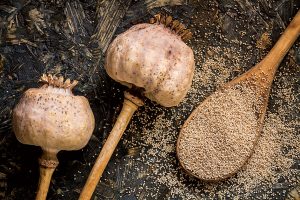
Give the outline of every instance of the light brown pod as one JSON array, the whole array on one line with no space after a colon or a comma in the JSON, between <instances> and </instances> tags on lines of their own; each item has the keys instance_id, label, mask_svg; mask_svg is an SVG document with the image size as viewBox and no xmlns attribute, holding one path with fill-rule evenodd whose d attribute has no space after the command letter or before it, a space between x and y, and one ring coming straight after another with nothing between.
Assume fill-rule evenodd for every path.
<instances>
[{"instance_id":1,"label":"light brown pod","mask_svg":"<svg viewBox=\"0 0 300 200\"><path fill-rule=\"evenodd\" d=\"M144 89L143 95L152 100L166 107L176 106L182 101L191 85L195 67L193 50L185 44L180 36L185 36L190 33L184 26L177 21L171 22L172 18L160 15L151 21L155 24L139 24L132 27L127 31L117 37L111 44L107 52L105 68L109 76L118 82L131 88L133 86ZM170 24L175 24L173 29L169 28Z\"/></svg>"},{"instance_id":2,"label":"light brown pod","mask_svg":"<svg viewBox=\"0 0 300 200\"><path fill-rule=\"evenodd\" d=\"M95 122L93 114L88 101L84 96L74 96L71 90L77 84L77 80L72 82L69 79L64 82L63 77L57 77L49 75L43 75L41 79L45 84L39 88L31 88L26 91L13 111L13 129L16 136L19 141L24 144L39 146L43 149L43 154L40 160L40 184L36 199L45 199L46 197L52 174L58 163L56 155L60 150L78 150L84 147L91 137L94 127Z\"/></svg>"}]
</instances>

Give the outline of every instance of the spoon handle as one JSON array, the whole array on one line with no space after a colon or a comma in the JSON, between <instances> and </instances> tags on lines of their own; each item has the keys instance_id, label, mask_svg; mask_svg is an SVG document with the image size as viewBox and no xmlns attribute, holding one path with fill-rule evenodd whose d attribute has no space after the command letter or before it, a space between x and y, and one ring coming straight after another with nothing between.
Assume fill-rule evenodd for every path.
<instances>
[{"instance_id":1,"label":"spoon handle","mask_svg":"<svg viewBox=\"0 0 300 200\"><path fill-rule=\"evenodd\" d=\"M266 73L271 75L270 78L273 79L273 77L280 63L298 37L300 33L300 12L299 10L293 19L283 33L277 42L271 50L267 55L259 64L260 69Z\"/></svg>"}]
</instances>

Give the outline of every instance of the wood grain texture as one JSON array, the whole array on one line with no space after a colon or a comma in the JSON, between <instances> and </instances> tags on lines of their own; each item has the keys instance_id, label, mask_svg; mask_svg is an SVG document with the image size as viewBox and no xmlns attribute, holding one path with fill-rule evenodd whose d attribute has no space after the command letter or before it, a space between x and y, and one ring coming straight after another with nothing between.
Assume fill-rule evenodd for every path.
<instances>
[{"instance_id":1,"label":"wood grain texture","mask_svg":"<svg viewBox=\"0 0 300 200\"><path fill-rule=\"evenodd\" d=\"M110 43L115 32L119 24L126 12L129 7L131 0L99 0L97 4L97 10L96 10L98 21L95 31L94 35L91 37L98 42L98 51L101 50L103 54L104 53L108 47L109 43Z\"/></svg>"}]
</instances>

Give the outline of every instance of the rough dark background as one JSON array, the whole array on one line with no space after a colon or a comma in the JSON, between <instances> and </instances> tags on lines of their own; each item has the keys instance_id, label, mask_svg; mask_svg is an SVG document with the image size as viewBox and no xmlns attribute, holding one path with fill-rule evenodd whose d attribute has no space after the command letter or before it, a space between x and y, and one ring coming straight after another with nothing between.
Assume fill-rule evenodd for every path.
<instances>
[{"instance_id":1,"label":"rough dark background","mask_svg":"<svg viewBox=\"0 0 300 200\"><path fill-rule=\"evenodd\" d=\"M30 87L37 87L39 77L44 73L51 73L78 80L80 85L74 89L74 94L86 96L89 100L96 118L96 127L93 135L88 145L82 151L58 153L60 164L54 174L47 199L77 199L94 161L122 105L124 87L111 80L105 73L103 66L103 58L106 49L111 39L134 24L147 21L154 14L160 12L167 13L179 19L191 29L195 36L190 42L191 46L204 47L197 52L204 55L208 47L213 46L240 45L231 41L242 41L241 50L247 52L247 46L253 47L251 51L251 58L245 62L243 72L257 63L264 53L255 49L256 42L265 31L269 32L273 43L279 38L280 34L300 7L300 2L296 0L232 0L199 1L177 0L173 1L151 0L138 0L134 1L116 0L111 1L105 0L72 0L1 0L0 5L0 182L0 199L34 199L36 189L38 181L38 164L37 159L41 153L38 147L23 145L17 141L11 129L11 111L23 92ZM128 165L128 159L139 159L139 147L132 148L128 143L121 142L103 177L103 181L98 185L95 199L184 199L179 195L172 197L168 196L169 187L157 183L154 179L141 178L129 171L126 180L121 180L122 184L118 184L121 175ZM297 185L294 182L276 190L275 197L261 194L250 198L256 199L269 198L284 199L288 192ZM300 50L298 40L289 54L294 62L294 74L291 79L299 78ZM184 121L190 112L199 102L188 102L185 113L178 108L174 108L177 113L182 113L182 119L174 124L175 130L179 131L179 127ZM154 109L140 109L139 113L147 110L146 114L155 118L158 114L155 108L163 109L168 119L171 112L147 100L146 105ZM198 181L187 179L183 182L185 187L196 187ZM141 164L134 166L141 171L147 171L149 166ZM212 87L203 88L204 95L202 99L211 92ZM127 132L124 136L129 142L132 137L140 137ZM242 72L232 71L229 80ZM135 117L133 121L141 126L146 126ZM198 55L197 67L201 67L202 59ZM299 81L295 83L295 92L300 90ZM294 117L299 118L299 110L295 110ZM143 189L140 184L146 181ZM243 37L238 33L244 31ZM149 195L141 195L141 191ZM169 156L175 157L175 153ZM267 51L272 47L267 47ZM158 189L153 192L153 188ZM143 148L152 148L148 146Z\"/></svg>"}]
</instances>

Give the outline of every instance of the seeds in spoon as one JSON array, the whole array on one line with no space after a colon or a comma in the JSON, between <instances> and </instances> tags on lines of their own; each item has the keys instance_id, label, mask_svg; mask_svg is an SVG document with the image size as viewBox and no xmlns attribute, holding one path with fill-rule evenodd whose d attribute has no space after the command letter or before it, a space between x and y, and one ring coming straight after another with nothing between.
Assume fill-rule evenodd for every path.
<instances>
[{"instance_id":1,"label":"seeds in spoon","mask_svg":"<svg viewBox=\"0 0 300 200\"><path fill-rule=\"evenodd\" d=\"M185 124L187 128L183 128L180 136L178 140L177 153L182 166L190 173L203 180L212 181L227 178L232 172L237 171L247 158L252 150L257 138L257 131L258 125L257 118L257 114L259 103L255 94L252 89L241 86L237 86L233 88L227 88L221 91L217 91L206 100L202 105L200 111L196 114L191 116L190 120Z\"/></svg>"}]
</instances>

